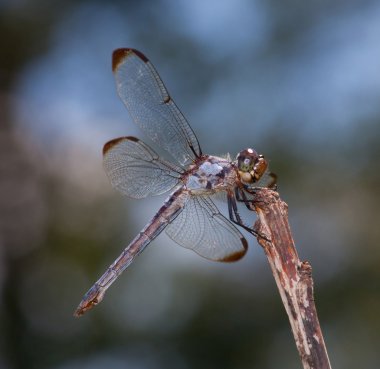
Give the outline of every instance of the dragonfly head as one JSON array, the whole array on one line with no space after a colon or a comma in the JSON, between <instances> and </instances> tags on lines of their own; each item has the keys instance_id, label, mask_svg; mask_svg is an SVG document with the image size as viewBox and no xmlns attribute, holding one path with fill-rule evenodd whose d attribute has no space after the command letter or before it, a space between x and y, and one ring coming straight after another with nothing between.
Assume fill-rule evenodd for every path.
<instances>
[{"instance_id":1,"label":"dragonfly head","mask_svg":"<svg viewBox=\"0 0 380 369\"><path fill-rule=\"evenodd\" d=\"M241 180L245 183L250 184L256 182L260 179L267 169L268 164L263 155L259 155L254 149L249 148L242 151L238 154L236 159L237 161L238 172Z\"/></svg>"}]
</instances>

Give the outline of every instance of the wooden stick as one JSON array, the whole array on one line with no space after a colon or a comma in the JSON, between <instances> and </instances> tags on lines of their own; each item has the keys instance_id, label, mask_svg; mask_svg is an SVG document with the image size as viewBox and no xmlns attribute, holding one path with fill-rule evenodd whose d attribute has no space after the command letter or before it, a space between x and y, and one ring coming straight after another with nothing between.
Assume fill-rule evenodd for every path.
<instances>
[{"instance_id":1,"label":"wooden stick","mask_svg":"<svg viewBox=\"0 0 380 369\"><path fill-rule=\"evenodd\" d=\"M267 257L289 319L297 347L304 369L331 369L327 352L317 314L313 293L312 267L307 261L300 262L291 233L288 220L287 204L280 199L278 193L268 189L261 189L256 192L252 205L252 210L256 211L259 218L254 227L255 231L264 236L270 241L258 236L258 241L263 248Z\"/></svg>"}]
</instances>

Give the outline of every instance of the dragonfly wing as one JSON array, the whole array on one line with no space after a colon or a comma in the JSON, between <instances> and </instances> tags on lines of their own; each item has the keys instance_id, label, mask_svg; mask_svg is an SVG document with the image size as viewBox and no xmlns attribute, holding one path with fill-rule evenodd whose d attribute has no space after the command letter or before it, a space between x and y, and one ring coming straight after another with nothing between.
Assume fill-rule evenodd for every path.
<instances>
[{"instance_id":1,"label":"dragonfly wing","mask_svg":"<svg viewBox=\"0 0 380 369\"><path fill-rule=\"evenodd\" d=\"M151 62L139 51L132 49L116 49L113 54L113 69L116 81L117 89L119 96L126 106L135 123L141 127L152 141L159 145L168 152L182 165L186 165L190 163L197 157L201 155L201 150L197 139L193 131L187 121L170 96L160 77Z\"/></svg>"},{"instance_id":2,"label":"dragonfly wing","mask_svg":"<svg viewBox=\"0 0 380 369\"><path fill-rule=\"evenodd\" d=\"M184 209L166 228L166 233L177 243L182 246L193 250L200 255L208 259L219 261L234 261L243 257L247 250L248 245L246 240L237 228L226 218L221 214L209 197L197 196L191 196Z\"/></svg>"},{"instance_id":3,"label":"dragonfly wing","mask_svg":"<svg viewBox=\"0 0 380 369\"><path fill-rule=\"evenodd\" d=\"M105 171L111 182L112 186L124 194L133 198L143 198L152 195L158 195L168 191L178 184L182 169L174 165L159 158L158 154L146 144L134 137L121 137L112 140L105 144L103 150L103 162Z\"/></svg>"}]
</instances>

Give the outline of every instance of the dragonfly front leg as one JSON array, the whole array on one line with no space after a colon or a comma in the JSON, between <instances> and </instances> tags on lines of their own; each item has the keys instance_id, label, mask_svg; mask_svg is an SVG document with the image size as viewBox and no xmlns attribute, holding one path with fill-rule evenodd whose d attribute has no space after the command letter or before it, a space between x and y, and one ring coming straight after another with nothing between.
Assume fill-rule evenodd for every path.
<instances>
[{"instance_id":1,"label":"dragonfly front leg","mask_svg":"<svg viewBox=\"0 0 380 369\"><path fill-rule=\"evenodd\" d=\"M272 190L277 191L278 186L277 183L277 175L275 173L271 172L268 175L269 178L270 176L270 181L271 182L267 183L267 187Z\"/></svg>"}]
</instances>

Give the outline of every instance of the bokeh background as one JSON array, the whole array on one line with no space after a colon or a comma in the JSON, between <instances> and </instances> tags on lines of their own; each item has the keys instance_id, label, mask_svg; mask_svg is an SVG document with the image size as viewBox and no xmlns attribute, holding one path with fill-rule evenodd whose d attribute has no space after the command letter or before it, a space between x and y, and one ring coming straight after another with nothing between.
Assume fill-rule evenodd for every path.
<instances>
[{"instance_id":1,"label":"bokeh background","mask_svg":"<svg viewBox=\"0 0 380 369\"><path fill-rule=\"evenodd\" d=\"M126 1L1 0L0 9L0 369L75 369L79 368L184 369L301 368L290 327L265 256L255 240L246 234L251 248L244 259L235 264L219 264L208 261L176 245L163 233L110 289L101 305L79 320L71 315L85 292L157 210L166 196L138 201L124 198L112 189L102 169L101 148L107 140L127 134L145 138L132 121L116 94L111 68L111 52L118 47L136 47L145 53L152 61L197 134L204 152L216 154L235 153L250 146L269 157L272 170L278 174L280 194L289 206L290 221L300 258L312 262L317 308L333 368L380 368L380 324L379 171L380 115L380 3L375 0L297 1L232 0ZM254 214L243 213L248 223L254 222Z\"/></svg>"}]
</instances>

